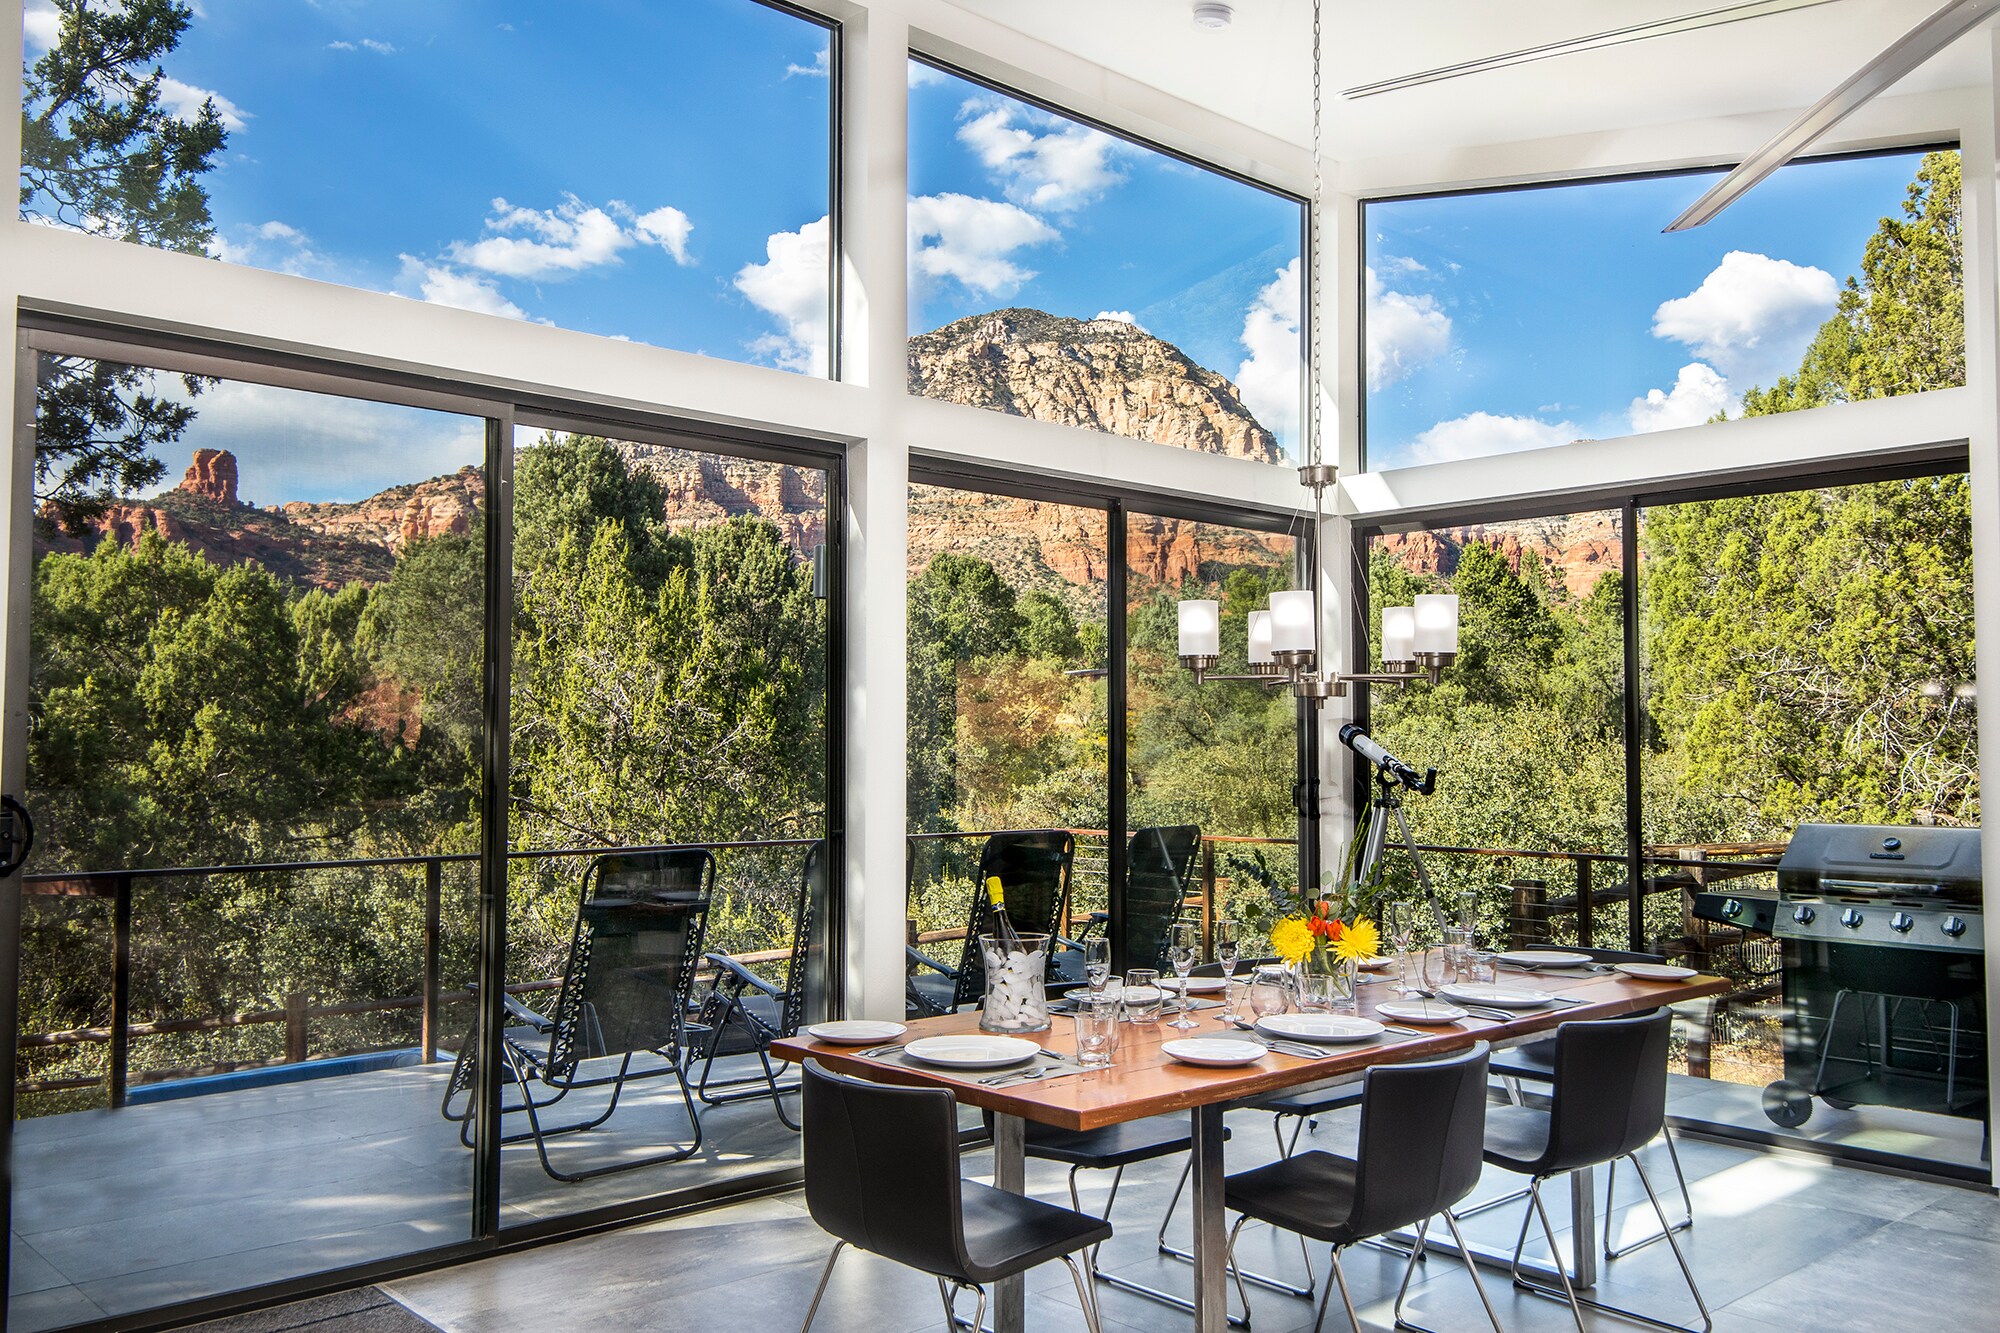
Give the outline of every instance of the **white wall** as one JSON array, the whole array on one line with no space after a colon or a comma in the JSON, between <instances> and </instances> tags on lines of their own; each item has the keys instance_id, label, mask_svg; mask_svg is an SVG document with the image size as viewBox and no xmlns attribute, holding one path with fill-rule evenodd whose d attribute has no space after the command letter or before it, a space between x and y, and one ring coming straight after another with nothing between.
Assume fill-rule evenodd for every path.
<instances>
[{"instance_id":1,"label":"white wall","mask_svg":"<svg viewBox=\"0 0 2000 1333\"><path fill-rule=\"evenodd\" d=\"M1304 501L1291 472L910 398L904 392L905 52L911 47L1299 194L1312 184L1309 153L938 0L824 0L823 11L846 22L843 383L830 383L0 220L0 294L17 307L73 310L139 329L196 329L246 347L288 347L360 366L387 367L698 421L744 424L845 444L853 467L848 514L855 616L848 666L851 737L848 975L856 1012L892 1014L901 996L905 488L913 449L1048 475L1076 476L1254 505L1290 506ZM1323 536L1331 607L1345 604L1350 522L1485 498L1610 488L1656 489L1753 465L1816 463L1949 439L1972 442L1980 640L2000 654L2000 386L1996 384L1994 104L1990 84L1970 91L1878 100L1821 149L1960 138L1965 143L1970 384L1963 390L1442 467L1359 474L1360 199L1381 194L1735 160L1779 126L1789 112L1330 165L1326 273L1317 321L1325 346L1328 450L1349 472ZM0 61L19 71L20 3L0 6ZM18 785L24 717L12 708L0 722L0 749ZM1981 723L1988 785L2000 781L2000 722ZM0 116L0 159L18 140L18 115ZM27 505L0 468L0 502L19 515ZM0 377L0 400L20 422L12 377ZM1346 819L1336 810L1327 823L1336 838Z\"/></svg>"}]
</instances>

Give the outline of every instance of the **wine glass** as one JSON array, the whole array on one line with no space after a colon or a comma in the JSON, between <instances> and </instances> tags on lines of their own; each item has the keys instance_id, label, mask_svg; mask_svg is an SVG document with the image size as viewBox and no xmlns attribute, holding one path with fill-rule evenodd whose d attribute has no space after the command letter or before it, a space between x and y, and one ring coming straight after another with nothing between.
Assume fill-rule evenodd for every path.
<instances>
[{"instance_id":1,"label":"wine glass","mask_svg":"<svg viewBox=\"0 0 2000 1333\"><path fill-rule=\"evenodd\" d=\"M1171 1026L1184 1031L1194 1029L1198 1024L1191 1016L1192 1003L1188 988L1190 972L1199 953L1201 934L1199 926L1190 924L1179 924L1174 927L1170 947L1169 959L1180 982L1179 1017Z\"/></svg>"},{"instance_id":2,"label":"wine glass","mask_svg":"<svg viewBox=\"0 0 2000 1333\"><path fill-rule=\"evenodd\" d=\"M1414 993L1417 988L1411 984L1410 949L1413 939L1416 915L1415 904L1404 902L1385 902L1381 908L1383 929L1395 954L1398 992L1406 996Z\"/></svg>"},{"instance_id":3,"label":"wine glass","mask_svg":"<svg viewBox=\"0 0 2000 1333\"><path fill-rule=\"evenodd\" d=\"M1102 935L1085 940L1085 976L1092 995L1099 994L1104 990L1110 971L1110 940Z\"/></svg>"},{"instance_id":4,"label":"wine glass","mask_svg":"<svg viewBox=\"0 0 2000 1333\"><path fill-rule=\"evenodd\" d=\"M1216 957L1225 978L1233 976L1240 954L1240 941L1236 922L1219 919L1214 925Z\"/></svg>"}]
</instances>

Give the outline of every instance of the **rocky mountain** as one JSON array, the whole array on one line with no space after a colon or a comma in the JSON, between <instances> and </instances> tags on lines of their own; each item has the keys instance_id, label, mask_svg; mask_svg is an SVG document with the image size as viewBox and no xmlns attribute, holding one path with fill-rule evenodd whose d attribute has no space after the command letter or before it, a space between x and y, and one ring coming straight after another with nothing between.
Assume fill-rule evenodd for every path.
<instances>
[{"instance_id":1,"label":"rocky mountain","mask_svg":"<svg viewBox=\"0 0 2000 1333\"><path fill-rule=\"evenodd\" d=\"M323 502L288 502L277 508L295 524L326 537L349 539L376 546L397 556L411 540L448 534L461 535L468 533L485 494L483 469L469 465L455 473L413 484L393 487L357 503Z\"/></svg>"},{"instance_id":2,"label":"rocky mountain","mask_svg":"<svg viewBox=\"0 0 2000 1333\"><path fill-rule=\"evenodd\" d=\"M1193 362L1177 348L1120 319L1077 320L1016 307L964 318L908 341L908 387L913 394L1185 448L1275 464L1283 459L1275 436L1255 420L1230 380Z\"/></svg>"},{"instance_id":3,"label":"rocky mountain","mask_svg":"<svg viewBox=\"0 0 2000 1333\"><path fill-rule=\"evenodd\" d=\"M53 524L38 524L37 543L42 550L82 551L94 548L106 537L134 546L146 531L195 547L220 566L254 562L279 577L299 584L334 589L352 581L375 582L387 578L394 568L395 554L385 545L342 532L321 531L297 522L282 509L260 509L237 498L238 461L227 451L198 448L179 486L151 499L114 504L88 525L87 535L77 536L56 532Z\"/></svg>"},{"instance_id":4,"label":"rocky mountain","mask_svg":"<svg viewBox=\"0 0 2000 1333\"><path fill-rule=\"evenodd\" d=\"M825 476L822 472L772 463L737 459L647 443L617 442L615 446L631 470L647 472L659 482L666 493L665 516L671 529L683 531L721 522L735 515L754 514L778 526L788 544L804 558L825 539Z\"/></svg>"},{"instance_id":5,"label":"rocky mountain","mask_svg":"<svg viewBox=\"0 0 2000 1333\"><path fill-rule=\"evenodd\" d=\"M1532 551L1559 579L1572 597L1587 596L1602 575L1622 568L1622 544L1616 515L1608 511L1528 520L1384 534L1375 543L1414 573L1448 576L1456 570L1461 552L1474 542L1496 548L1517 573L1526 554Z\"/></svg>"}]
</instances>

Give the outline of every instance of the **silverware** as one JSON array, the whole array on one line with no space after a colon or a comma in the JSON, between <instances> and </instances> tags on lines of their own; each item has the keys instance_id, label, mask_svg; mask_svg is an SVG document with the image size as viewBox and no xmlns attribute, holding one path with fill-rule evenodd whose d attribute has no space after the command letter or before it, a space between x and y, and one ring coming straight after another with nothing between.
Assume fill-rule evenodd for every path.
<instances>
[{"instance_id":1,"label":"silverware","mask_svg":"<svg viewBox=\"0 0 2000 1333\"><path fill-rule=\"evenodd\" d=\"M906 1043L900 1042L864 1050L858 1054L862 1058L879 1058L902 1050Z\"/></svg>"},{"instance_id":2,"label":"silverware","mask_svg":"<svg viewBox=\"0 0 2000 1333\"><path fill-rule=\"evenodd\" d=\"M982 1086L997 1087L1016 1082L1037 1081L1052 1071L1043 1067L1035 1067L1024 1070L1016 1069L977 1080Z\"/></svg>"}]
</instances>

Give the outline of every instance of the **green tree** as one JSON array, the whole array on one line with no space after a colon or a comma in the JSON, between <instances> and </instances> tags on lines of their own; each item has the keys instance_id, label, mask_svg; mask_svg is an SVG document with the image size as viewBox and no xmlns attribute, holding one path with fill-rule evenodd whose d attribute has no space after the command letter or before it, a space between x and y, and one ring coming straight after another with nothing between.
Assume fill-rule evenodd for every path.
<instances>
[{"instance_id":1,"label":"green tree","mask_svg":"<svg viewBox=\"0 0 2000 1333\"><path fill-rule=\"evenodd\" d=\"M960 757L958 752L961 678L975 661L1015 654L1026 626L1014 589L985 561L948 551L939 553L909 587L907 692L908 816L912 830L938 830L945 815L958 805Z\"/></svg>"},{"instance_id":2,"label":"green tree","mask_svg":"<svg viewBox=\"0 0 2000 1333\"><path fill-rule=\"evenodd\" d=\"M60 27L55 45L23 70L21 218L189 253L204 253L214 234L203 180L227 142L227 132L211 98L184 121L161 101L165 72L158 62L176 48L192 17L191 7L168 0L133 0L111 5L89 0L54 0ZM164 471L155 451L178 440L193 417L192 407L158 392L154 371L73 357L44 355L37 376L36 494L68 530L78 531L113 498L158 482ZM206 382L190 375L180 381L190 399Z\"/></svg>"}]
</instances>

